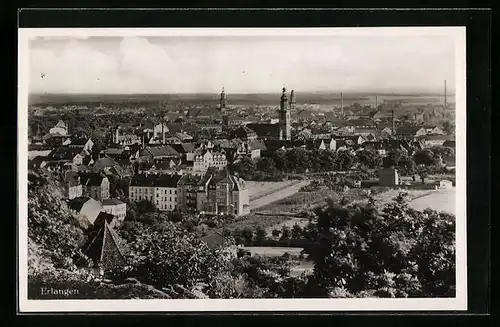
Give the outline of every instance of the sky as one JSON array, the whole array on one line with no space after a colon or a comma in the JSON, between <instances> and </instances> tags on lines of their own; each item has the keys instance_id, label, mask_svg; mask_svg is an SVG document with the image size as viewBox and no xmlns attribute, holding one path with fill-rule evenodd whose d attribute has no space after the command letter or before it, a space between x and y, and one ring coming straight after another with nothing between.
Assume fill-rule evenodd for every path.
<instances>
[{"instance_id":1,"label":"sky","mask_svg":"<svg viewBox=\"0 0 500 327\"><path fill-rule=\"evenodd\" d=\"M448 81L448 90L452 93L455 76L455 46L453 37L445 35L422 36L394 35L349 36L322 35L312 36L277 35L243 36L124 36L32 37L29 42L29 93L83 93L106 94L149 93L153 94L182 93L206 93L219 92L224 85L227 93L278 93L283 86L302 92L443 92L444 79Z\"/></svg>"}]
</instances>

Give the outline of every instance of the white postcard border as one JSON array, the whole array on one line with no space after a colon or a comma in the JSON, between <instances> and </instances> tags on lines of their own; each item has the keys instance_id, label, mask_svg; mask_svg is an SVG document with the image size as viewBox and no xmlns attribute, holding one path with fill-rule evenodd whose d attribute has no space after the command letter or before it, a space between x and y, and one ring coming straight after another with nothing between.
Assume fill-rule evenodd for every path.
<instances>
[{"instance_id":1,"label":"white postcard border","mask_svg":"<svg viewBox=\"0 0 500 327\"><path fill-rule=\"evenodd\" d=\"M104 29L67 28L63 29L46 28L40 29L19 29L18 90L18 218L19 225L18 264L19 309L20 313L39 312L116 312L139 311L150 312L189 311L297 311L422 311L467 310L467 268L466 205L467 199L466 184L466 27L378 27L376 28L195 28L146 28L124 29L120 28ZM214 36L303 35L362 36L389 36L394 34L413 36L448 35L452 34L456 36L455 48L456 132L456 287L456 297L447 299L438 298L400 299L219 299L197 300L193 299L171 300L27 300L27 204L27 180L28 126L27 122L29 74L29 40L37 36L60 38L65 37L114 36Z\"/></svg>"}]
</instances>

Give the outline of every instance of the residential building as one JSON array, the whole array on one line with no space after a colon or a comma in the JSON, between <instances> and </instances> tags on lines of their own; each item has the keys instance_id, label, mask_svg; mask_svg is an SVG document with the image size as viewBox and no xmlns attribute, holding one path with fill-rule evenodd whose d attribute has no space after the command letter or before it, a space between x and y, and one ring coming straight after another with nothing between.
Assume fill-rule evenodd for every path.
<instances>
[{"instance_id":1,"label":"residential building","mask_svg":"<svg viewBox=\"0 0 500 327\"><path fill-rule=\"evenodd\" d=\"M97 219L97 218L101 212L104 212L104 208L100 202L92 198L84 196L85 197L78 197L70 200L69 205L70 208L78 213L80 216L85 218L88 222L88 223L93 225Z\"/></svg>"},{"instance_id":2,"label":"residential building","mask_svg":"<svg viewBox=\"0 0 500 327\"><path fill-rule=\"evenodd\" d=\"M104 209L104 212L114 215L116 219L120 222L124 220L126 215L126 203L118 199L114 199L108 198L110 199L105 199L102 201L102 205Z\"/></svg>"},{"instance_id":3,"label":"residential building","mask_svg":"<svg viewBox=\"0 0 500 327\"><path fill-rule=\"evenodd\" d=\"M177 190L177 206L179 211L186 212L193 212L197 210L197 196L198 188L201 182L203 177L199 175L189 174L184 174L180 179L178 183Z\"/></svg>"},{"instance_id":4,"label":"residential building","mask_svg":"<svg viewBox=\"0 0 500 327\"><path fill-rule=\"evenodd\" d=\"M82 186L80 182L80 178L76 172L71 171L67 171L65 174L64 182L65 186L65 196L70 200L75 198L80 197L83 195L83 190Z\"/></svg>"},{"instance_id":5,"label":"residential building","mask_svg":"<svg viewBox=\"0 0 500 327\"><path fill-rule=\"evenodd\" d=\"M153 147L148 147L144 149L140 152L140 157L143 157L151 161L155 161L175 159L181 158L181 154L176 151L173 147L169 145Z\"/></svg>"},{"instance_id":6,"label":"residential building","mask_svg":"<svg viewBox=\"0 0 500 327\"><path fill-rule=\"evenodd\" d=\"M237 216L244 215L249 213L249 200L248 189L244 180L235 176L230 174L226 168L219 172L211 170L204 177L198 191L197 198L198 201L197 206L199 211L212 214L229 214Z\"/></svg>"},{"instance_id":7,"label":"residential building","mask_svg":"<svg viewBox=\"0 0 500 327\"><path fill-rule=\"evenodd\" d=\"M214 167L219 170L224 169L227 165L227 159L225 154L221 152L213 151L209 150L205 150L200 153L196 154L194 158L193 168L193 172L199 174L204 174L210 167Z\"/></svg>"},{"instance_id":8,"label":"residential building","mask_svg":"<svg viewBox=\"0 0 500 327\"><path fill-rule=\"evenodd\" d=\"M110 197L109 190L109 179L105 176L99 173L89 172L91 173L85 172L79 173L80 180L82 185L83 195L90 197L98 201L101 201Z\"/></svg>"},{"instance_id":9,"label":"residential building","mask_svg":"<svg viewBox=\"0 0 500 327\"><path fill-rule=\"evenodd\" d=\"M76 138L78 139L74 139L69 143L69 147L76 148L80 149L81 151L85 151L90 154L90 152L91 154L93 149L94 143L91 138Z\"/></svg>"},{"instance_id":10,"label":"residential building","mask_svg":"<svg viewBox=\"0 0 500 327\"><path fill-rule=\"evenodd\" d=\"M425 146L429 147L436 146L441 146L447 141L454 141L454 136L438 134L435 134L431 135L426 135L421 137L421 140Z\"/></svg>"},{"instance_id":11,"label":"residential building","mask_svg":"<svg viewBox=\"0 0 500 327\"><path fill-rule=\"evenodd\" d=\"M240 126L239 128L235 130L234 134L236 138L240 138L240 139L249 141L256 140L258 136L257 135L254 131L249 128L245 126Z\"/></svg>"},{"instance_id":12,"label":"residential building","mask_svg":"<svg viewBox=\"0 0 500 327\"><path fill-rule=\"evenodd\" d=\"M173 211L177 209L177 196L178 198L177 189L178 183L181 178L181 175L172 175L165 174L157 176L153 183L154 191L154 198L153 202L156 208L161 211Z\"/></svg>"},{"instance_id":13,"label":"residential building","mask_svg":"<svg viewBox=\"0 0 500 327\"><path fill-rule=\"evenodd\" d=\"M133 176L133 177L129 186L129 199L134 202L139 202L145 200L147 200L154 203L154 182L157 176L152 174L137 174Z\"/></svg>"}]
</instances>

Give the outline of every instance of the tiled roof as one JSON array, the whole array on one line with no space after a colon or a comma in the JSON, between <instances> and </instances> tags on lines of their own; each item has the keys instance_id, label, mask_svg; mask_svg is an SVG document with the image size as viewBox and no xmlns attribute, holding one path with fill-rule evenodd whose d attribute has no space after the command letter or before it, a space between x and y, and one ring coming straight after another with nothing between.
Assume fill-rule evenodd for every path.
<instances>
[{"instance_id":1,"label":"tiled roof","mask_svg":"<svg viewBox=\"0 0 500 327\"><path fill-rule=\"evenodd\" d=\"M416 134L419 130L423 128L423 126L403 126L401 127L396 129L396 134L401 135L412 135Z\"/></svg>"},{"instance_id":2,"label":"tiled roof","mask_svg":"<svg viewBox=\"0 0 500 327\"><path fill-rule=\"evenodd\" d=\"M178 144L172 144L170 145L173 149L179 153L183 153L194 152L195 148L195 144L193 143L182 143Z\"/></svg>"},{"instance_id":3,"label":"tiled roof","mask_svg":"<svg viewBox=\"0 0 500 327\"><path fill-rule=\"evenodd\" d=\"M153 184L156 187L163 187L176 188L179 181L181 177L180 175L168 175L164 174L166 175L158 175Z\"/></svg>"},{"instance_id":4,"label":"tiled roof","mask_svg":"<svg viewBox=\"0 0 500 327\"><path fill-rule=\"evenodd\" d=\"M69 147L70 146L61 146L56 149L52 151L49 155L53 160L73 160L73 158L77 155L81 153L81 149Z\"/></svg>"},{"instance_id":5,"label":"tiled roof","mask_svg":"<svg viewBox=\"0 0 500 327\"><path fill-rule=\"evenodd\" d=\"M164 146L158 147L151 147L147 148L142 152L145 153L149 153L151 156L156 157L175 157L179 156L179 154L172 146L168 145Z\"/></svg>"},{"instance_id":6,"label":"tiled roof","mask_svg":"<svg viewBox=\"0 0 500 327\"><path fill-rule=\"evenodd\" d=\"M105 269L111 269L117 266L122 266L126 264L126 261L123 255L119 242L118 237L114 231L110 227L106 220L97 234L88 245L84 247L83 252L86 256L90 258L95 265L99 264Z\"/></svg>"},{"instance_id":7,"label":"tiled roof","mask_svg":"<svg viewBox=\"0 0 500 327\"><path fill-rule=\"evenodd\" d=\"M85 172L80 172L79 174L81 182L82 185L93 186L101 186L102 184L103 178L107 178L99 173Z\"/></svg>"},{"instance_id":8,"label":"tiled roof","mask_svg":"<svg viewBox=\"0 0 500 327\"><path fill-rule=\"evenodd\" d=\"M107 167L119 166L118 165L118 163L114 160L109 157L103 157L105 158L101 158L94 162L93 167L94 171L98 171L102 170Z\"/></svg>"},{"instance_id":9,"label":"tiled roof","mask_svg":"<svg viewBox=\"0 0 500 327\"><path fill-rule=\"evenodd\" d=\"M148 186L152 187L156 178L156 176L151 174L147 175L148 174L137 174L135 175L134 175L131 181L130 186Z\"/></svg>"}]
</instances>

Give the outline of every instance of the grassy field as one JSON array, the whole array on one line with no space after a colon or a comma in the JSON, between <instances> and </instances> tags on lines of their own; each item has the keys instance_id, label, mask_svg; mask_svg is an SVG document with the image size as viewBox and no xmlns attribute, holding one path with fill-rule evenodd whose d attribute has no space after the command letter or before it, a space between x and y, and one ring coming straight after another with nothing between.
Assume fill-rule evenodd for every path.
<instances>
[{"instance_id":1,"label":"grassy field","mask_svg":"<svg viewBox=\"0 0 500 327\"><path fill-rule=\"evenodd\" d=\"M287 180L288 181L276 182L263 182L247 181L246 184L248 188L250 201L257 198L261 197L290 185L297 183L299 181Z\"/></svg>"},{"instance_id":2,"label":"grassy field","mask_svg":"<svg viewBox=\"0 0 500 327\"><path fill-rule=\"evenodd\" d=\"M455 188L451 189L442 189L433 191L429 194L415 199L410 203L410 206L415 209L420 211L429 208L438 211L442 211L453 214L456 214L456 210L455 206L456 202L456 193Z\"/></svg>"}]
</instances>

